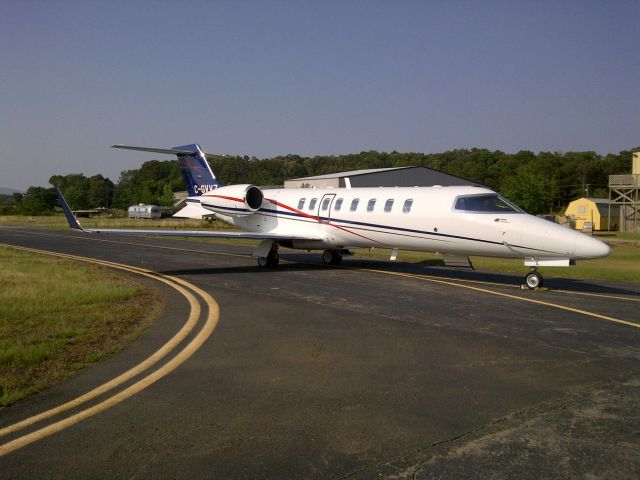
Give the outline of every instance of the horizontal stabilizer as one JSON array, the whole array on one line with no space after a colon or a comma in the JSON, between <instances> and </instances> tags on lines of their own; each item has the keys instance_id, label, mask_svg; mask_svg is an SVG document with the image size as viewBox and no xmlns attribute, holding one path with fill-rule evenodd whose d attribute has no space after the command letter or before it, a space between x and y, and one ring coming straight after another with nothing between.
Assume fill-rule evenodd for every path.
<instances>
[{"instance_id":1,"label":"horizontal stabilizer","mask_svg":"<svg viewBox=\"0 0 640 480\"><path fill-rule=\"evenodd\" d=\"M192 144L180 146L171 149L150 147L142 147L116 144L111 146L114 148L163 154L176 155L179 164L183 178L187 186L188 195L192 197L198 196L222 186L213 173L207 160L207 155L203 152L198 144Z\"/></svg>"},{"instance_id":2,"label":"horizontal stabilizer","mask_svg":"<svg viewBox=\"0 0 640 480\"><path fill-rule=\"evenodd\" d=\"M187 150L167 149L146 147L142 147L130 146L119 144L112 145L112 147L115 148L123 149L156 153L168 154L177 155L194 155L198 152Z\"/></svg>"}]
</instances>

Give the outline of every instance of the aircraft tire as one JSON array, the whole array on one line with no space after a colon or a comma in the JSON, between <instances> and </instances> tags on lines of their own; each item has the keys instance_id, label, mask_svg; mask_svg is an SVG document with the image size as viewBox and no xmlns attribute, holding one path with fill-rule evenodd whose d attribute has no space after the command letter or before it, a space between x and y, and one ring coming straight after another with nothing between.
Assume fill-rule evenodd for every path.
<instances>
[{"instance_id":1,"label":"aircraft tire","mask_svg":"<svg viewBox=\"0 0 640 480\"><path fill-rule=\"evenodd\" d=\"M543 283L543 279L542 275L536 272L530 272L525 278L525 284L530 290L534 290L542 287Z\"/></svg>"},{"instance_id":2,"label":"aircraft tire","mask_svg":"<svg viewBox=\"0 0 640 480\"><path fill-rule=\"evenodd\" d=\"M278 266L279 262L279 256L277 252L271 251L267 257L258 257L258 265L263 268L274 268Z\"/></svg>"},{"instance_id":3,"label":"aircraft tire","mask_svg":"<svg viewBox=\"0 0 640 480\"><path fill-rule=\"evenodd\" d=\"M339 265L342 260L342 256L341 252L334 250L325 250L322 255L322 259L324 264L329 265Z\"/></svg>"}]
</instances>

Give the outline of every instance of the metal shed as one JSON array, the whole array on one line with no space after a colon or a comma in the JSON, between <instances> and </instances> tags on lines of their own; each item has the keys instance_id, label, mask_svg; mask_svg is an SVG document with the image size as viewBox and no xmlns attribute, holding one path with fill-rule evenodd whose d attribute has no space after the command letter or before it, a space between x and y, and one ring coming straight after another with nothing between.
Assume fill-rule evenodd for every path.
<instances>
[{"instance_id":1,"label":"metal shed","mask_svg":"<svg viewBox=\"0 0 640 480\"><path fill-rule=\"evenodd\" d=\"M429 186L439 185L446 186L485 186L483 185L451 174L421 166L408 166L404 167L398 167L375 169L359 170L293 179L285 181L285 188L326 188L330 187L339 188L378 187L382 186L386 187Z\"/></svg>"},{"instance_id":2,"label":"metal shed","mask_svg":"<svg viewBox=\"0 0 640 480\"><path fill-rule=\"evenodd\" d=\"M585 227L585 223L591 224L592 229L598 231L612 229L616 229L620 213L619 207L610 205L609 200L605 198L581 198L571 202L568 206L565 212L566 216L572 218L575 222L575 228L582 231ZM609 218L609 211L611 216Z\"/></svg>"}]
</instances>

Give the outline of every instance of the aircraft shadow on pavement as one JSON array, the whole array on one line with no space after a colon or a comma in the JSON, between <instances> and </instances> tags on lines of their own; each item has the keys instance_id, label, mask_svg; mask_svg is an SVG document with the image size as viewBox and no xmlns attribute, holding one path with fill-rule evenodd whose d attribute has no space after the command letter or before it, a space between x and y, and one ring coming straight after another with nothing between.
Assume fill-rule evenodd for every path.
<instances>
[{"instance_id":1,"label":"aircraft shadow on pavement","mask_svg":"<svg viewBox=\"0 0 640 480\"><path fill-rule=\"evenodd\" d=\"M276 268L262 268L257 265L253 266L223 267L212 267L188 269L164 270L158 273L169 275L219 275L224 274L253 273L264 274L281 272L282 273L297 271L324 270L325 266L319 264L317 265L309 263L282 263Z\"/></svg>"},{"instance_id":2,"label":"aircraft shadow on pavement","mask_svg":"<svg viewBox=\"0 0 640 480\"><path fill-rule=\"evenodd\" d=\"M495 283L507 286L521 286L524 274L515 274L481 271L460 270L455 268L443 266L440 260L429 261L416 264L380 260L346 257L342 265L349 267L404 273L418 276L422 275L464 281L474 281ZM287 262L281 262L277 268L262 268L258 266L215 267L169 270L159 272L170 275L215 275L241 273L265 274L279 272L283 273L299 271L319 271L330 268L322 264L318 255L310 254L285 254L280 257ZM545 288L552 290L563 290L579 292L640 296L640 288L636 288L632 285L618 285L592 280L560 278L545 278ZM544 268L540 271L544 276Z\"/></svg>"}]
</instances>

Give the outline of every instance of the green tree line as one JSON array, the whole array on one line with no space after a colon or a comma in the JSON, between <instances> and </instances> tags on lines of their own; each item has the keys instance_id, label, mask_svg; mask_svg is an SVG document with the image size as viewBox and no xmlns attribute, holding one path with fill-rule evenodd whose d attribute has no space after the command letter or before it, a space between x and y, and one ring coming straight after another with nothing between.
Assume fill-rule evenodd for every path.
<instances>
[{"instance_id":1,"label":"green tree line","mask_svg":"<svg viewBox=\"0 0 640 480\"><path fill-rule=\"evenodd\" d=\"M224 184L250 183L263 186L282 185L286 179L362 169L408 166L424 166L460 176L485 185L501 193L528 211L535 214L562 210L571 200L587 195L593 197L608 197L608 175L630 173L632 151L623 151L617 154L600 155L595 152L540 152L522 151L513 153L474 148L453 150L435 154L365 151L356 154L304 157L295 154L266 159L244 156L209 156L209 162L217 178ZM141 168L123 171L116 184L101 175L87 177L82 174L55 175L50 178L49 183L60 187L73 209L84 209L101 207L126 209L129 205L141 203L171 206L174 191L186 190L177 161L152 161L142 163ZM0 197L0 213L43 214L52 212L57 203L53 188L30 187L26 193Z\"/></svg>"}]
</instances>

